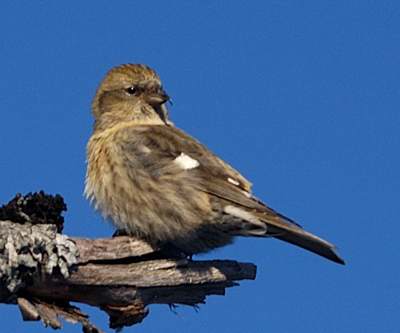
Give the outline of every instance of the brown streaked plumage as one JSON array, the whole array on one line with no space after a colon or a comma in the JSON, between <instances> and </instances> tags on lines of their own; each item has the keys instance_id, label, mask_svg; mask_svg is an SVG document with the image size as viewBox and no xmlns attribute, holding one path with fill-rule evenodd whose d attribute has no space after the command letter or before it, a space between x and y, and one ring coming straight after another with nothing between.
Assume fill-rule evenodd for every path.
<instances>
[{"instance_id":1,"label":"brown streaked plumage","mask_svg":"<svg viewBox=\"0 0 400 333\"><path fill-rule=\"evenodd\" d=\"M231 243L234 236L274 237L299 246L339 263L345 263L337 254L333 245L303 229L291 220L271 209L251 194L251 184L235 170L194 139L172 125L169 121L165 103L168 99L157 74L147 66L128 64L111 69L100 85L93 102L94 132L88 143L87 156L88 163L85 194L102 213L104 217L111 220L120 230L158 245L171 245L188 255L203 252Z\"/></svg>"}]
</instances>

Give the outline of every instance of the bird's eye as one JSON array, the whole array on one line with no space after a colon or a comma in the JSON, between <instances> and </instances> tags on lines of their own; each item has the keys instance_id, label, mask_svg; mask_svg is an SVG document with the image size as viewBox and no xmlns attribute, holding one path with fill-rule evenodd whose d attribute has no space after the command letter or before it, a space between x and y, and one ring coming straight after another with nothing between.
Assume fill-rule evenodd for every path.
<instances>
[{"instance_id":1,"label":"bird's eye","mask_svg":"<svg viewBox=\"0 0 400 333\"><path fill-rule=\"evenodd\" d=\"M135 86L131 86L125 89L125 90L127 94L132 95L136 94L138 91L138 90Z\"/></svg>"}]
</instances>

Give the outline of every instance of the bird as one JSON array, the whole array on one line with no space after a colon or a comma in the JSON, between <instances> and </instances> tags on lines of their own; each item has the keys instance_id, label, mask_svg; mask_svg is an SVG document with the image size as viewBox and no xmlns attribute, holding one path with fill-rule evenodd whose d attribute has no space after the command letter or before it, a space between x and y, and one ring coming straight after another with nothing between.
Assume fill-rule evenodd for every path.
<instances>
[{"instance_id":1,"label":"bird","mask_svg":"<svg viewBox=\"0 0 400 333\"><path fill-rule=\"evenodd\" d=\"M87 168L84 194L93 206L123 234L138 238L158 247L172 248L189 257L195 254L208 252L216 248L230 244L237 236L275 238L298 246L340 264L345 263L331 243L305 230L296 222L272 209L251 193L252 184L235 169L194 138L175 126L170 119L166 103L170 100L157 73L145 64L123 64L109 70L98 87L92 103L92 112L94 119L93 132L87 144Z\"/></svg>"}]
</instances>

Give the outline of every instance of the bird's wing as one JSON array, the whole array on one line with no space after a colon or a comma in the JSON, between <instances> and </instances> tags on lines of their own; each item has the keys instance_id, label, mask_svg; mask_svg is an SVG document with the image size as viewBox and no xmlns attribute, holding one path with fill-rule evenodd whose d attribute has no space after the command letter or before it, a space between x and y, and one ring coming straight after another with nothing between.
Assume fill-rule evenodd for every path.
<instances>
[{"instance_id":1,"label":"bird's wing","mask_svg":"<svg viewBox=\"0 0 400 333\"><path fill-rule=\"evenodd\" d=\"M235 188L238 188L246 192L250 193L251 191L252 184L235 169L209 150L203 145L195 139L177 128L173 128L172 131L168 131L176 137L182 144L187 146L183 147L178 144L179 148L186 148L188 153L193 154L194 159L199 159L200 164L207 168L209 172L216 173L217 178L221 178L225 184L227 182L235 185Z\"/></svg>"},{"instance_id":2,"label":"bird's wing","mask_svg":"<svg viewBox=\"0 0 400 333\"><path fill-rule=\"evenodd\" d=\"M292 220L280 214L267 206L251 194L251 183L244 178L241 174L219 158L196 140L174 126L135 126L136 135L140 138L140 143L149 153L143 155L144 162L153 176L157 177L169 172L175 172L189 174L190 185L207 194L214 200L219 200L225 208L224 213L241 218L256 226L262 222L267 228L249 228L248 233L241 233L242 235L255 236L271 236L299 246L339 263L344 263L342 259L336 254L334 245L312 234L307 232Z\"/></svg>"},{"instance_id":3,"label":"bird's wing","mask_svg":"<svg viewBox=\"0 0 400 333\"><path fill-rule=\"evenodd\" d=\"M188 173L192 176L194 181L192 185L203 191L250 209L258 209L263 210L267 207L251 195L251 183L245 178L240 173L218 157L195 139L175 127L174 126L134 126L135 134L140 137L140 144L148 149L149 154L143 154L144 164L148 165L148 170L155 176L160 175L166 172L171 172L171 164L177 166L176 162L183 162L181 167L175 168L174 172ZM190 161L197 164L190 168ZM189 164L186 168L183 164L186 160Z\"/></svg>"}]
</instances>

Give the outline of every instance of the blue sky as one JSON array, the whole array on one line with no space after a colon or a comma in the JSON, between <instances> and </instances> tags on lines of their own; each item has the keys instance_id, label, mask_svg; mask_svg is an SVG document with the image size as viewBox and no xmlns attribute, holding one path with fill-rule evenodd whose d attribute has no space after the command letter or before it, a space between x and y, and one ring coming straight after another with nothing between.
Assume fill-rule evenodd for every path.
<instances>
[{"instance_id":1,"label":"blue sky","mask_svg":"<svg viewBox=\"0 0 400 333\"><path fill-rule=\"evenodd\" d=\"M349 265L343 267L276 240L243 239L201 258L227 258L253 262L258 265L258 279L228 290L226 297L212 296L198 313L182 306L176 316L165 306L152 306L150 316L139 326L128 328L124 332L299 332L399 332L398 313L400 305L399 233L400 107L400 3L395 1L115 1L80 1L2 1L0 5L0 107L0 148L2 155L0 166L0 202L7 202L15 193L41 190L64 195L69 208L66 217L66 234L95 237L111 235L113 231L90 207L82 196L85 167L85 145L91 131L90 103L99 81L110 67L127 62L146 63L157 70L174 102L170 114L177 125L196 137L237 168L254 183L254 192L271 206L296 220L309 230L336 243ZM10 332L48 332L37 323L22 323L17 307L0 305L2 328ZM107 317L85 306L96 324L106 328ZM64 332L81 332L79 327L66 324Z\"/></svg>"}]
</instances>

